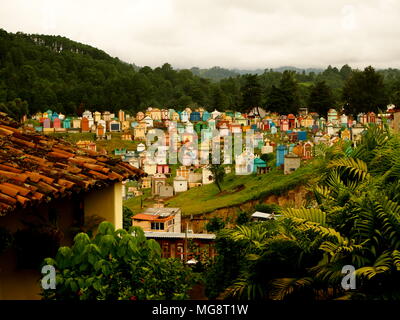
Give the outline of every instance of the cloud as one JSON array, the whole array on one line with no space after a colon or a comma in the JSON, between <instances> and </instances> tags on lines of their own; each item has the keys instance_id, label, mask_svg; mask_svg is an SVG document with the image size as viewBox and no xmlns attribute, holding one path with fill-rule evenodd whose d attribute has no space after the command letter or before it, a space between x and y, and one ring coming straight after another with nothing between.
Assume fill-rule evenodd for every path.
<instances>
[{"instance_id":1,"label":"cloud","mask_svg":"<svg viewBox=\"0 0 400 320\"><path fill-rule=\"evenodd\" d=\"M197 66L210 67L215 65L231 68L265 68L292 65L303 67L325 67L329 64L339 66L348 63L355 67L364 67L371 64L377 67L400 67L400 22L398 18L400 3L395 0L339 0L335 1L305 0L251 0L205 0L199 1L177 0L119 0L57 1L41 0L35 1L13 0L3 1L0 16L0 27L12 32L20 31L30 33L58 34L99 48L128 62L155 67L167 62L178 68Z\"/></svg>"}]
</instances>

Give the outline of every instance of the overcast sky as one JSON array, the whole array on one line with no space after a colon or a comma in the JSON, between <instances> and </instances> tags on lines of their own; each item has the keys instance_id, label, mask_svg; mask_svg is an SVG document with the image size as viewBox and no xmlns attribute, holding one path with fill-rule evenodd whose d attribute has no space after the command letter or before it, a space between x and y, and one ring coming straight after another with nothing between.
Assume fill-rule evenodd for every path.
<instances>
[{"instance_id":1,"label":"overcast sky","mask_svg":"<svg viewBox=\"0 0 400 320\"><path fill-rule=\"evenodd\" d=\"M400 0L394 0L225 0L106 0L0 0L0 27L11 32L18 32L63 35L73 40L92 45L127 62L154 67L167 62L178 68L219 66L229 68L264 68L284 66L311 67L325 67L330 64L338 67L346 63L361 68L370 65L377 67L400 67Z\"/></svg>"}]
</instances>

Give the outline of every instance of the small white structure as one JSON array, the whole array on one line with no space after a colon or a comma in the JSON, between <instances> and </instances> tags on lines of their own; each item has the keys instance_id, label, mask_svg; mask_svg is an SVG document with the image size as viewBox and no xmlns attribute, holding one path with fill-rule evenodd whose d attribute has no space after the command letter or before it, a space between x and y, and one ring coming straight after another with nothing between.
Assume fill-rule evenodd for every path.
<instances>
[{"instance_id":1,"label":"small white structure","mask_svg":"<svg viewBox=\"0 0 400 320\"><path fill-rule=\"evenodd\" d=\"M275 218L275 214L273 213L265 213L257 211L251 215L251 218L254 220L260 221L258 220L274 220Z\"/></svg>"},{"instance_id":2,"label":"small white structure","mask_svg":"<svg viewBox=\"0 0 400 320\"><path fill-rule=\"evenodd\" d=\"M173 182L174 190L175 193L182 192L184 192L188 190L188 182L186 178L180 176L176 176L178 177L175 177Z\"/></svg>"},{"instance_id":3,"label":"small white structure","mask_svg":"<svg viewBox=\"0 0 400 320\"><path fill-rule=\"evenodd\" d=\"M267 145L265 145L261 148L261 152L262 154L266 154L273 153L273 146L270 145L268 141L266 144Z\"/></svg>"},{"instance_id":4,"label":"small white structure","mask_svg":"<svg viewBox=\"0 0 400 320\"><path fill-rule=\"evenodd\" d=\"M153 127L153 120L150 116L146 116L142 121L144 122L147 128L149 128Z\"/></svg>"},{"instance_id":5,"label":"small white structure","mask_svg":"<svg viewBox=\"0 0 400 320\"><path fill-rule=\"evenodd\" d=\"M215 109L212 113L211 111L212 119L216 119L217 117L221 115L221 113Z\"/></svg>"},{"instance_id":6,"label":"small white structure","mask_svg":"<svg viewBox=\"0 0 400 320\"><path fill-rule=\"evenodd\" d=\"M213 176L210 170L206 167L205 166L202 170L202 181L203 185L207 184L211 184L214 181Z\"/></svg>"},{"instance_id":7,"label":"small white structure","mask_svg":"<svg viewBox=\"0 0 400 320\"><path fill-rule=\"evenodd\" d=\"M145 146L143 143L139 143L137 146L137 152L141 152L145 151L146 147Z\"/></svg>"}]
</instances>

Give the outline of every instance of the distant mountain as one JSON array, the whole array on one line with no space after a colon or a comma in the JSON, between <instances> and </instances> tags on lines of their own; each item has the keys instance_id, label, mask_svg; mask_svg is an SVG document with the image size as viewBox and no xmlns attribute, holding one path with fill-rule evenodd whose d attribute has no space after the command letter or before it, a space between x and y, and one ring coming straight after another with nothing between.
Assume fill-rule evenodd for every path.
<instances>
[{"instance_id":1,"label":"distant mountain","mask_svg":"<svg viewBox=\"0 0 400 320\"><path fill-rule=\"evenodd\" d=\"M208 69L201 69L197 67L192 67L190 70L193 74L204 78L210 79L214 81L218 81L222 79L232 77L236 77L241 74L238 73L233 70L226 69L216 66Z\"/></svg>"},{"instance_id":2,"label":"distant mountain","mask_svg":"<svg viewBox=\"0 0 400 320\"><path fill-rule=\"evenodd\" d=\"M191 68L190 71L195 75L215 81L218 81L222 79L232 77L236 77L240 75L249 74L255 74L259 75L264 73L266 69L267 71L272 70L276 72L282 72L287 70L294 71L298 73L302 73L303 71L307 74L314 72L315 74L322 73L324 69L316 68L306 68L304 69L296 67L290 66L284 66L276 68L256 69L238 69L236 68L232 69L228 69L215 66L215 67L203 69L196 67Z\"/></svg>"}]
</instances>

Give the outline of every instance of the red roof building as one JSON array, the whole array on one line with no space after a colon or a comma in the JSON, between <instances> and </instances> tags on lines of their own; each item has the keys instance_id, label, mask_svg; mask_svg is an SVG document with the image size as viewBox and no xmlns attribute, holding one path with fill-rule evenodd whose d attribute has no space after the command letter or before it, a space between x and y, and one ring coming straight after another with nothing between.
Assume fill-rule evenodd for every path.
<instances>
[{"instance_id":1,"label":"red roof building","mask_svg":"<svg viewBox=\"0 0 400 320\"><path fill-rule=\"evenodd\" d=\"M11 120L5 114L0 113L0 228L13 235L19 249L12 247L0 253L0 299L39 299L38 266L45 257L53 256L54 250L63 245L70 245L75 234L72 230L86 230L85 223L106 220L113 223L118 228L122 228L122 181L126 179L138 179L145 176L144 172L120 160L114 159L93 151L81 149L63 140L41 135L27 129L19 129L19 124ZM45 238L46 245L42 245ZM38 238L35 234L41 234Z\"/></svg>"}]
</instances>

